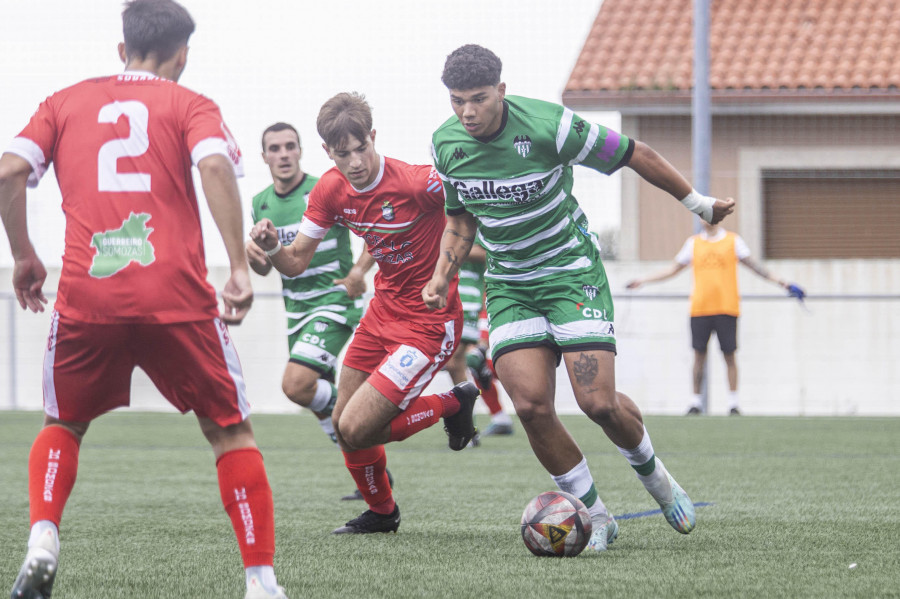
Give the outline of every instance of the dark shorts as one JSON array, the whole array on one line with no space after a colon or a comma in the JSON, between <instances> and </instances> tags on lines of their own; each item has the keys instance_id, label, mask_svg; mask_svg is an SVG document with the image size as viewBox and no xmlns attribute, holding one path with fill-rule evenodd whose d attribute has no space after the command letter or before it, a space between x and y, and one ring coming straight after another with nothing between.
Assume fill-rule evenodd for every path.
<instances>
[{"instance_id":1,"label":"dark shorts","mask_svg":"<svg viewBox=\"0 0 900 599\"><path fill-rule=\"evenodd\" d=\"M691 317L692 346L695 351L706 352L711 333L715 331L722 352L726 354L735 352L737 348L737 316L722 315Z\"/></svg>"}]
</instances>

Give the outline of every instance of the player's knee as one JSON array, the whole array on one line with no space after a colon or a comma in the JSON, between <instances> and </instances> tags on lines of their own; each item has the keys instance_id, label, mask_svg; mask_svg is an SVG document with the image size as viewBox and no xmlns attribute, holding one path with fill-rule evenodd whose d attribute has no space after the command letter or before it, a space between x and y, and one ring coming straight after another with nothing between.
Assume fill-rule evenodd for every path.
<instances>
[{"instance_id":1,"label":"player's knee","mask_svg":"<svg viewBox=\"0 0 900 599\"><path fill-rule=\"evenodd\" d=\"M333 421L336 431L339 431L339 439L343 446L351 450L359 450L367 448L373 445L369 438L369 432L364 425L350 421L341 420Z\"/></svg>"},{"instance_id":2,"label":"player's knee","mask_svg":"<svg viewBox=\"0 0 900 599\"><path fill-rule=\"evenodd\" d=\"M539 422L543 420L555 418L556 416L552 403L533 400L527 398L523 398L516 401L514 401L517 415L522 423L526 425L535 422Z\"/></svg>"},{"instance_id":3,"label":"player's knee","mask_svg":"<svg viewBox=\"0 0 900 599\"><path fill-rule=\"evenodd\" d=\"M282 384L282 389L285 395L293 402L304 407L308 406L312 401L316 391L318 376L290 376L286 374L283 379Z\"/></svg>"}]
</instances>

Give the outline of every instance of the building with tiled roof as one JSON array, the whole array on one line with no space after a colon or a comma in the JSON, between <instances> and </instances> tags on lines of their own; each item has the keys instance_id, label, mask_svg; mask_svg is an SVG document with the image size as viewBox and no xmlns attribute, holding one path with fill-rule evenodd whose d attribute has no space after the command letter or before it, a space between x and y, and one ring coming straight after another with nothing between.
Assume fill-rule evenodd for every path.
<instances>
[{"instance_id":1,"label":"building with tiled roof","mask_svg":"<svg viewBox=\"0 0 900 599\"><path fill-rule=\"evenodd\" d=\"M900 0L711 0L709 69L713 119L710 194L738 198L739 212L725 224L743 235L756 255L765 258L900 258L900 138ZM579 112L616 110L622 114L622 131L651 145L690 178L693 39L693 0L604 0L563 92L563 103ZM621 258L670 259L693 229L691 216L666 200L666 195L626 172L623 179L623 222Z\"/></svg>"}]
</instances>

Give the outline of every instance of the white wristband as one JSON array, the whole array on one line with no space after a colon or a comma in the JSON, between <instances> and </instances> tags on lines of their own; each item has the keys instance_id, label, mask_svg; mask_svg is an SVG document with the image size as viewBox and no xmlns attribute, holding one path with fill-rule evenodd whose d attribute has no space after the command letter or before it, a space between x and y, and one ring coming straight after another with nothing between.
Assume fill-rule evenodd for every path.
<instances>
[{"instance_id":1,"label":"white wristband","mask_svg":"<svg viewBox=\"0 0 900 599\"><path fill-rule=\"evenodd\" d=\"M270 250L264 250L267 255L271 257L277 253L282 250L283 246L279 241L277 246L274 248Z\"/></svg>"},{"instance_id":2,"label":"white wristband","mask_svg":"<svg viewBox=\"0 0 900 599\"><path fill-rule=\"evenodd\" d=\"M711 224L713 216L713 206L716 200L711 197L702 195L693 188L690 193L679 201L690 211L700 216L702 219Z\"/></svg>"}]
</instances>

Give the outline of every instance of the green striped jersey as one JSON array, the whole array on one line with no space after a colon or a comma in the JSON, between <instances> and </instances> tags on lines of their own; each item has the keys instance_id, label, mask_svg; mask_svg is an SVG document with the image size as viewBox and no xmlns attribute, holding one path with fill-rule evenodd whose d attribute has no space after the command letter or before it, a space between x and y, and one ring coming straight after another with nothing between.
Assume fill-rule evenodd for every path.
<instances>
[{"instance_id":1,"label":"green striped jersey","mask_svg":"<svg viewBox=\"0 0 900 599\"><path fill-rule=\"evenodd\" d=\"M344 278L353 264L349 232L344 226L335 225L321 241L307 269L295 278L281 274L283 299L289 322L289 335L312 317L327 317L334 321L354 328L361 317L363 301L351 299L343 288L334 285L333 280ZM254 224L263 218L269 218L276 227L279 239L283 245L289 245L297 235L307 204L307 197L318 179L307 174L295 188L285 195L276 194L273 184L252 199L251 218Z\"/></svg>"},{"instance_id":2,"label":"green striped jersey","mask_svg":"<svg viewBox=\"0 0 900 599\"><path fill-rule=\"evenodd\" d=\"M592 268L599 255L594 239L588 231L587 219L571 192L573 181L572 167L578 163L608 175L627 163L635 143L627 137L605 127L588 122L561 105L517 96L506 96L501 128L489 138L475 138L468 134L454 115L433 133L432 149L435 166L445 185L447 215L456 215L466 211L476 217L478 241L487 251L487 282L530 282L565 273L580 273Z\"/></svg>"}]
</instances>

